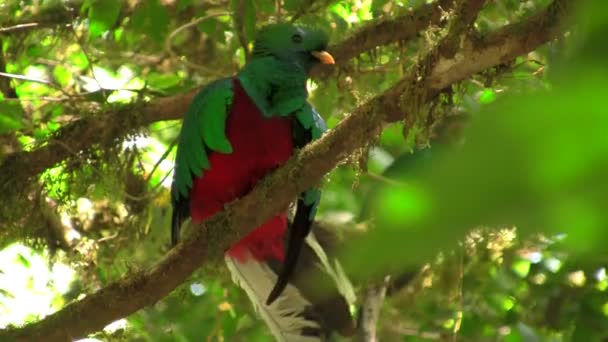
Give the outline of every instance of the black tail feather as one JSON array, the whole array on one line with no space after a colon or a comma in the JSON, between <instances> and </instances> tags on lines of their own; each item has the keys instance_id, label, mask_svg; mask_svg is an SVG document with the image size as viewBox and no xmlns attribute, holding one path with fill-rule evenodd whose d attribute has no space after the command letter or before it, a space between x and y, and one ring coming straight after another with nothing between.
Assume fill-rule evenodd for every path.
<instances>
[{"instance_id":1,"label":"black tail feather","mask_svg":"<svg viewBox=\"0 0 608 342\"><path fill-rule=\"evenodd\" d=\"M297 203L297 210L289 231L289 238L286 250L286 258L276 284L270 293L266 302L267 305L272 304L281 294L287 285L294 271L303 245L304 245L306 237L311 230L312 222L310 218L310 213L313 209L314 205L306 205L302 199L299 199Z\"/></svg>"},{"instance_id":2,"label":"black tail feather","mask_svg":"<svg viewBox=\"0 0 608 342\"><path fill-rule=\"evenodd\" d=\"M189 204L189 200L185 198L181 198L176 202L173 203L173 208L171 228L171 241L173 247L179 242L181 226L184 220L190 216Z\"/></svg>"}]
</instances>

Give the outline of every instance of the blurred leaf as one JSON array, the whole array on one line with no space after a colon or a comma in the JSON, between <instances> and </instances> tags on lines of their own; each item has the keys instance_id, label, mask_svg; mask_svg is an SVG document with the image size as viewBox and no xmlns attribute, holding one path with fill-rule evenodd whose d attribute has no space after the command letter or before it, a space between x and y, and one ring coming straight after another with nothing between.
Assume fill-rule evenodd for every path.
<instances>
[{"instance_id":1,"label":"blurred leaf","mask_svg":"<svg viewBox=\"0 0 608 342\"><path fill-rule=\"evenodd\" d=\"M107 273L105 269L101 267L96 267L96 272L99 280L102 285L103 285L107 284L108 280Z\"/></svg>"},{"instance_id":2,"label":"blurred leaf","mask_svg":"<svg viewBox=\"0 0 608 342\"><path fill-rule=\"evenodd\" d=\"M285 0L283 5L286 11L295 11L299 9L306 3L310 3L312 1L306 0Z\"/></svg>"},{"instance_id":3,"label":"blurred leaf","mask_svg":"<svg viewBox=\"0 0 608 342\"><path fill-rule=\"evenodd\" d=\"M54 77L61 86L67 86L72 79L72 74L68 69L61 65L57 65L53 70L53 75Z\"/></svg>"},{"instance_id":4,"label":"blurred leaf","mask_svg":"<svg viewBox=\"0 0 608 342\"><path fill-rule=\"evenodd\" d=\"M224 40L224 31L230 31L230 27L227 23L216 18L210 18L203 21L197 25L198 29L202 32L208 34L211 38L216 40L220 42Z\"/></svg>"},{"instance_id":5,"label":"blurred leaf","mask_svg":"<svg viewBox=\"0 0 608 342\"><path fill-rule=\"evenodd\" d=\"M181 11L182 11L187 8L193 4L193 0L178 0L178 10Z\"/></svg>"},{"instance_id":6,"label":"blurred leaf","mask_svg":"<svg viewBox=\"0 0 608 342\"><path fill-rule=\"evenodd\" d=\"M146 35L159 45L164 44L164 38L167 32L169 23L169 17L167 11L158 0L148 0L138 5L132 17L132 21L135 31Z\"/></svg>"},{"instance_id":7,"label":"blurred leaf","mask_svg":"<svg viewBox=\"0 0 608 342\"><path fill-rule=\"evenodd\" d=\"M0 135L20 129L23 127L22 118L24 113L20 103L16 101L9 101L5 99L3 94L0 91Z\"/></svg>"},{"instance_id":8,"label":"blurred leaf","mask_svg":"<svg viewBox=\"0 0 608 342\"><path fill-rule=\"evenodd\" d=\"M72 63L76 66L81 69L85 69L89 66L89 62L88 59L85 54L81 51L77 51L77 52L70 54L69 57L70 62Z\"/></svg>"},{"instance_id":9,"label":"blurred leaf","mask_svg":"<svg viewBox=\"0 0 608 342\"><path fill-rule=\"evenodd\" d=\"M256 21L257 21L256 14L255 1L235 0L231 0L231 6L232 10L240 16L242 21L244 35L247 42L251 42L255 37Z\"/></svg>"},{"instance_id":10,"label":"blurred leaf","mask_svg":"<svg viewBox=\"0 0 608 342\"><path fill-rule=\"evenodd\" d=\"M403 258L421 261L463 237L466 230L481 224L493 226L505 224L516 224L522 233L527 234L541 230L546 233L567 233L566 244L573 251L584 254L603 251L603 241L607 239L606 202L603 194L608 193L603 177L608 171L608 141L604 128L608 126L607 116L600 102L602 85L608 78L602 68L584 71L585 78L581 80L579 72L551 92L524 96L501 102L476 119L462 151L443 155L435 154L431 164L420 164L403 189L386 188L384 195L378 198L378 231L369 235L366 244L384 246L381 253L375 248L373 256L365 252L372 250L361 245L353 250L361 250L359 262L374 260L374 265L361 269L375 269L383 263L391 264ZM434 235L431 250L426 238ZM577 120L573 120L572 113L580 113Z\"/></svg>"},{"instance_id":11,"label":"blurred leaf","mask_svg":"<svg viewBox=\"0 0 608 342\"><path fill-rule=\"evenodd\" d=\"M15 296L13 294L6 290L2 288L0 288L0 294L2 297L9 298L15 298ZM4 304L2 303L0 302L0 304Z\"/></svg>"},{"instance_id":12,"label":"blurred leaf","mask_svg":"<svg viewBox=\"0 0 608 342\"><path fill-rule=\"evenodd\" d=\"M516 260L512 265L512 269L519 277L523 278L527 276L530 270L530 261L522 259L518 259L520 260Z\"/></svg>"},{"instance_id":13,"label":"blurred leaf","mask_svg":"<svg viewBox=\"0 0 608 342\"><path fill-rule=\"evenodd\" d=\"M121 0L88 0L83 3L82 8L84 9L88 9L89 29L90 34L93 38L101 36L104 32L109 30L112 28L119 16L121 7Z\"/></svg>"},{"instance_id":14,"label":"blurred leaf","mask_svg":"<svg viewBox=\"0 0 608 342\"><path fill-rule=\"evenodd\" d=\"M17 262L18 260L20 264L27 268L30 268L30 263L28 259L25 256L20 253L19 252L16 256L17 258Z\"/></svg>"},{"instance_id":15,"label":"blurred leaf","mask_svg":"<svg viewBox=\"0 0 608 342\"><path fill-rule=\"evenodd\" d=\"M163 74L154 72L147 75L146 80L149 86L155 89L165 89L170 88L176 86L181 82L182 78L175 74Z\"/></svg>"},{"instance_id":16,"label":"blurred leaf","mask_svg":"<svg viewBox=\"0 0 608 342\"><path fill-rule=\"evenodd\" d=\"M496 97L496 94L493 89L487 88L485 88L481 93L479 97L479 102L482 104L487 104L495 101Z\"/></svg>"}]
</instances>

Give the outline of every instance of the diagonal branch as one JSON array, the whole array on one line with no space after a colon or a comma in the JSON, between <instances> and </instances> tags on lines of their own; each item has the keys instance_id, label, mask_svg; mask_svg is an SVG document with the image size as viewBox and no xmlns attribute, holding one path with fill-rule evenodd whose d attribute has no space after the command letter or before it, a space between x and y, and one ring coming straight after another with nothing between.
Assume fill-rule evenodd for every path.
<instances>
[{"instance_id":1,"label":"diagonal branch","mask_svg":"<svg viewBox=\"0 0 608 342\"><path fill-rule=\"evenodd\" d=\"M286 207L297 194L319 182L323 176L354 151L373 140L381 131L387 121L412 114L405 111L410 106L398 100L415 76L410 75L394 86L361 106L321 139L304 148L300 153L258 185L252 192L242 198L227 205L225 210L194 229L191 236L173 249L153 267L126 277L90 295L39 321L18 329L0 331L0 340L23 341L63 341L80 337L100 329L116 319L127 316L146 306L154 304L183 282L199 267L206 262L220 258L225 250L246 233ZM567 5L573 4L573 0L555 0L548 8L520 25L510 25L476 42L467 39L462 48L454 53L454 61L441 56L427 74L427 81L423 82L426 102L439 90L503 61L533 50L556 36Z\"/></svg>"}]
</instances>

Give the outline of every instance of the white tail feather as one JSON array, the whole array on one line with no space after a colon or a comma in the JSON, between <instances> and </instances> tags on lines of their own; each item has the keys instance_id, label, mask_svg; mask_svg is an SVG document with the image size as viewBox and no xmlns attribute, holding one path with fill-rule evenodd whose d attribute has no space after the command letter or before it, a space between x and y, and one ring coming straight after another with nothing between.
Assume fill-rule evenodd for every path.
<instances>
[{"instance_id":1,"label":"white tail feather","mask_svg":"<svg viewBox=\"0 0 608 342\"><path fill-rule=\"evenodd\" d=\"M329 275L334 281L339 292L346 300L349 305L355 305L356 299L354 288L352 284L342 268L341 264L337 258L333 258L333 266L323 248L318 241L313 232L310 232L306 238L306 242L316 254L319 259L321 265L319 265L320 269Z\"/></svg>"},{"instance_id":2,"label":"white tail feather","mask_svg":"<svg viewBox=\"0 0 608 342\"><path fill-rule=\"evenodd\" d=\"M266 323L277 340L281 342L317 342L322 340L318 337L310 336L302 336L301 331L305 328L319 328L318 323L297 315L306 307L311 305L294 286L288 284L283 293L270 306L266 305L267 297L277 280L277 276L266 264L258 262L252 256L244 263L235 260L226 255L225 260L235 283L244 289L259 314Z\"/></svg>"}]
</instances>

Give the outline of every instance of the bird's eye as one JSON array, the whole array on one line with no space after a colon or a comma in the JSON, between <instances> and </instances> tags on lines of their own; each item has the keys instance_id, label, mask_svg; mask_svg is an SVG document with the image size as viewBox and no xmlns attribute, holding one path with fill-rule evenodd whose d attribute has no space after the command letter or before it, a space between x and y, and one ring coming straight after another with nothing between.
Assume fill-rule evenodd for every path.
<instances>
[{"instance_id":1,"label":"bird's eye","mask_svg":"<svg viewBox=\"0 0 608 342\"><path fill-rule=\"evenodd\" d=\"M292 35L291 40L292 38L292 42L299 44L301 43L303 39L301 35L296 33L297 34Z\"/></svg>"}]
</instances>

